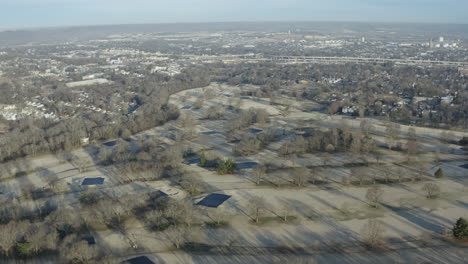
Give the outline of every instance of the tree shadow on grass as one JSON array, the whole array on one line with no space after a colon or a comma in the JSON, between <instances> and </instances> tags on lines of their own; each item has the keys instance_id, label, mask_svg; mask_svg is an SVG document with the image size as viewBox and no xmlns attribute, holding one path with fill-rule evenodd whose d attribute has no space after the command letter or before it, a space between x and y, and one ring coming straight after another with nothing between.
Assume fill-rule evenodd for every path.
<instances>
[{"instance_id":1,"label":"tree shadow on grass","mask_svg":"<svg viewBox=\"0 0 468 264\"><path fill-rule=\"evenodd\" d=\"M395 207L385 203L381 205L390 210L399 216L405 219L416 226L423 230L431 231L437 233L443 233L445 226L440 223L440 219L429 212L423 210L419 208L405 208Z\"/></svg>"}]
</instances>

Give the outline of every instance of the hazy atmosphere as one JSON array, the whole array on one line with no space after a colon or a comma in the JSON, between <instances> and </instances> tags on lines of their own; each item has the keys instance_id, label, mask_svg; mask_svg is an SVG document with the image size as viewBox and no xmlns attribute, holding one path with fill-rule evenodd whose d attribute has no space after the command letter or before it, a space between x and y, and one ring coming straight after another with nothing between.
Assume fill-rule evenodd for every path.
<instances>
[{"instance_id":1,"label":"hazy atmosphere","mask_svg":"<svg viewBox=\"0 0 468 264\"><path fill-rule=\"evenodd\" d=\"M468 0L231 0L0 0L0 264L9 264L351 264L402 263L419 264L466 264L468 259L468 25Z\"/></svg>"},{"instance_id":2,"label":"hazy atmosphere","mask_svg":"<svg viewBox=\"0 0 468 264\"><path fill-rule=\"evenodd\" d=\"M465 12L468 8L468 2L463 0L316 0L235 0L175 0L171 1L151 0L65 0L0 0L0 28L6 29L13 28L74 25L114 24L196 22L241 21L315 21L319 20L332 21L350 21L409 22L468 23L468 17Z\"/></svg>"}]
</instances>

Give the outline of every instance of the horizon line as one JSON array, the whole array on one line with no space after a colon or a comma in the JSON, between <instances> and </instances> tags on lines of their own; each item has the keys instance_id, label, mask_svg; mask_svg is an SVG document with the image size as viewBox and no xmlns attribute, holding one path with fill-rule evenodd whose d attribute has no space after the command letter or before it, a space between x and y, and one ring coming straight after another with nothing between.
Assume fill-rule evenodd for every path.
<instances>
[{"instance_id":1,"label":"horizon line","mask_svg":"<svg viewBox=\"0 0 468 264\"><path fill-rule=\"evenodd\" d=\"M270 20L258 21L241 20L237 21L197 21L175 22L153 22L131 23L113 23L91 24L80 24L60 25L52 26L54 25L38 26L24 26L0 27L0 32L17 31L46 30L45 29L73 28L86 27L118 26L127 26L150 25L165 25L188 24L206 24L227 23L229 24L246 23L258 24L263 23L350 23L373 24L403 24L426 25L464 25L468 26L468 22L437 22L433 21L429 22L425 21L373 21L351 20Z\"/></svg>"}]
</instances>

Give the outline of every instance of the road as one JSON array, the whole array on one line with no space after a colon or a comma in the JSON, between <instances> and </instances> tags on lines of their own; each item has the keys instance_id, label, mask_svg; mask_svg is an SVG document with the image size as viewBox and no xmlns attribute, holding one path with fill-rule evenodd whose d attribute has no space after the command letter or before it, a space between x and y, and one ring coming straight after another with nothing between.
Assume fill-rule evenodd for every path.
<instances>
[{"instance_id":1,"label":"road","mask_svg":"<svg viewBox=\"0 0 468 264\"><path fill-rule=\"evenodd\" d=\"M254 55L233 55L211 56L185 55L191 60L208 61L222 61L228 63L253 62L271 62L291 64L308 63L329 63L333 64L338 63L338 64L345 63L357 63L359 64L376 63L382 64L387 63L393 63L397 65L435 66L468 67L468 62L454 61L423 60L405 59L377 58L351 57L334 57L312 56L280 56L258 57Z\"/></svg>"}]
</instances>

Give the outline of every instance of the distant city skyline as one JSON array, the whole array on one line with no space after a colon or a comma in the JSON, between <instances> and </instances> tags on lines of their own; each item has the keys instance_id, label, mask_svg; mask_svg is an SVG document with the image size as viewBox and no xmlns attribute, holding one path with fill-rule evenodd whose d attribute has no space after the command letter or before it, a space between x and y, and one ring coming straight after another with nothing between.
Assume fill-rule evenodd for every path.
<instances>
[{"instance_id":1,"label":"distant city skyline","mask_svg":"<svg viewBox=\"0 0 468 264\"><path fill-rule=\"evenodd\" d=\"M276 21L343 21L376 22L409 22L432 23L451 23L468 24L468 17L465 12L468 8L468 1L462 0L319 0L236 0L174 0L168 1L148 0L0 0L0 29L9 29L35 27L53 27L60 26L155 23L199 22Z\"/></svg>"}]
</instances>

